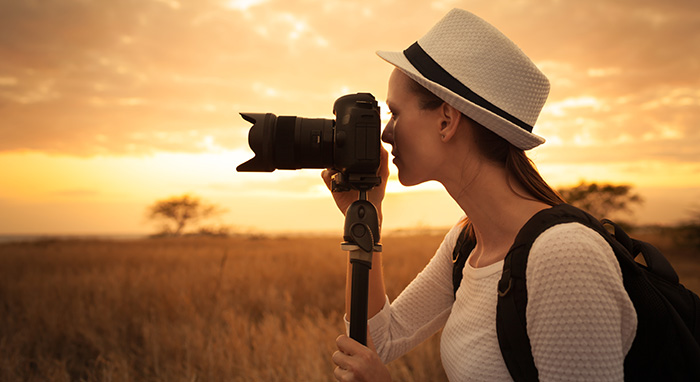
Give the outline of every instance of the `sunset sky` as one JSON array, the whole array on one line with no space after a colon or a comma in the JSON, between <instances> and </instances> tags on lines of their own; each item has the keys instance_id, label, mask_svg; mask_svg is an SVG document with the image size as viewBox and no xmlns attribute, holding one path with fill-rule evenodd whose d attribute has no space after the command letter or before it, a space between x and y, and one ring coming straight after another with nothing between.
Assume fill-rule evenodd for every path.
<instances>
[{"instance_id":1,"label":"sunset sky","mask_svg":"<svg viewBox=\"0 0 700 382\"><path fill-rule=\"evenodd\" d=\"M280 115L332 118L333 100L346 93L370 92L383 101L391 66L375 55L376 50L404 50L453 7L465 8L492 23L523 49L551 80L552 91L534 131L548 142L529 153L544 176L554 186L568 186L584 180L632 184L647 201L634 214L640 223L674 223L686 218L689 209L700 206L700 4L695 0L491 0L487 1L207 0L0 0L0 234L114 234L151 232L156 228L145 220L146 207L159 199L191 192L228 210L216 223L254 231L342 230L342 219L316 170L237 173L235 167L252 156L247 146L248 123L239 117L239 112L270 112ZM393 167L385 207L385 228L451 225L463 214L436 183L406 189L399 184Z\"/></svg>"}]
</instances>

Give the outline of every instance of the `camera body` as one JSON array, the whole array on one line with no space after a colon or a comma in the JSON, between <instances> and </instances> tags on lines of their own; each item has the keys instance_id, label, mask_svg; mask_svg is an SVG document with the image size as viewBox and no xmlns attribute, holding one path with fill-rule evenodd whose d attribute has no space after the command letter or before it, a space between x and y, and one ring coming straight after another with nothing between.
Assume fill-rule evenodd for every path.
<instances>
[{"instance_id":1,"label":"camera body","mask_svg":"<svg viewBox=\"0 0 700 382\"><path fill-rule=\"evenodd\" d=\"M353 189L367 190L379 184L377 173L380 163L380 143L381 125L379 107L375 98L369 92L344 95L334 102L333 112L337 119L314 119L291 116L276 116L272 114L241 113L242 118L253 124L249 132L249 145L256 156L237 167L237 171L271 172L277 169L330 168L337 170L339 174L334 180L334 190Z\"/></svg>"}]
</instances>

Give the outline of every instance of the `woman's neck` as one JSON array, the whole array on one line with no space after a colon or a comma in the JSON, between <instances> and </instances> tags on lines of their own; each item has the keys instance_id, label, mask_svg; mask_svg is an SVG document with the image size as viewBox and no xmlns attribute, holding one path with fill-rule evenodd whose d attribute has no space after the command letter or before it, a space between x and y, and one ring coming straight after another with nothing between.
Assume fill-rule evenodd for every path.
<instances>
[{"instance_id":1,"label":"woman's neck","mask_svg":"<svg viewBox=\"0 0 700 382\"><path fill-rule=\"evenodd\" d=\"M503 259L522 226L536 213L550 206L545 203L534 199L515 181L509 181L507 173L503 167L487 162L481 162L476 168L462 169L466 172L459 175L459 180L451 182L447 181L443 183L448 192L463 210L474 227L477 243L473 257L472 266L484 266L494 263ZM471 174L468 182L464 182L466 173Z\"/></svg>"}]
</instances>

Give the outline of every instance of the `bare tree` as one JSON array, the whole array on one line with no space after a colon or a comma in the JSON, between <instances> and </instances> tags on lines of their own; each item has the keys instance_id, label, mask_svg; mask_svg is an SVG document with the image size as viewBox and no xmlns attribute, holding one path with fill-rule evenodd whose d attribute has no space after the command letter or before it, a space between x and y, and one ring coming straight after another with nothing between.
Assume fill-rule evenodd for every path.
<instances>
[{"instance_id":1,"label":"bare tree","mask_svg":"<svg viewBox=\"0 0 700 382\"><path fill-rule=\"evenodd\" d=\"M643 200L640 195L632 191L633 186L628 185L599 184L594 182L590 183L583 181L575 186L557 190L560 194L567 202L588 212L596 218L608 218L616 213L623 212L631 212L631 204L642 204Z\"/></svg>"},{"instance_id":2,"label":"bare tree","mask_svg":"<svg viewBox=\"0 0 700 382\"><path fill-rule=\"evenodd\" d=\"M175 196L165 199L156 201L154 204L148 207L147 214L148 219L161 223L161 230L160 234L178 236L184 233L186 229L204 219L212 217L223 212L223 210L216 206L202 202L199 197L188 194L179 196Z\"/></svg>"}]
</instances>

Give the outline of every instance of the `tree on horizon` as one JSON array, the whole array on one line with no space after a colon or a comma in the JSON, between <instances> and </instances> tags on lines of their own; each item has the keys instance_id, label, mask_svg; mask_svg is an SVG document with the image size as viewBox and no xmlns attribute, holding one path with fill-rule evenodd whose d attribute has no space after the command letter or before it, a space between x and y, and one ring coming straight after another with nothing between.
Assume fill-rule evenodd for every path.
<instances>
[{"instance_id":1,"label":"tree on horizon","mask_svg":"<svg viewBox=\"0 0 700 382\"><path fill-rule=\"evenodd\" d=\"M571 187L561 188L557 190L567 203L573 205L586 211L598 219L606 218L610 218L622 212L628 213L632 212L632 204L643 205L643 199L640 195L633 191L633 186L627 184L617 185L606 183L601 183L581 181L578 185Z\"/></svg>"},{"instance_id":2,"label":"tree on horizon","mask_svg":"<svg viewBox=\"0 0 700 382\"><path fill-rule=\"evenodd\" d=\"M160 224L161 229L157 235L170 236L179 236L185 233L187 229L195 225L201 221L215 216L221 214L224 210L215 205L203 202L199 197L189 194L184 194L180 196L174 196L156 201L153 205L149 206L147 210L147 218Z\"/></svg>"}]
</instances>

